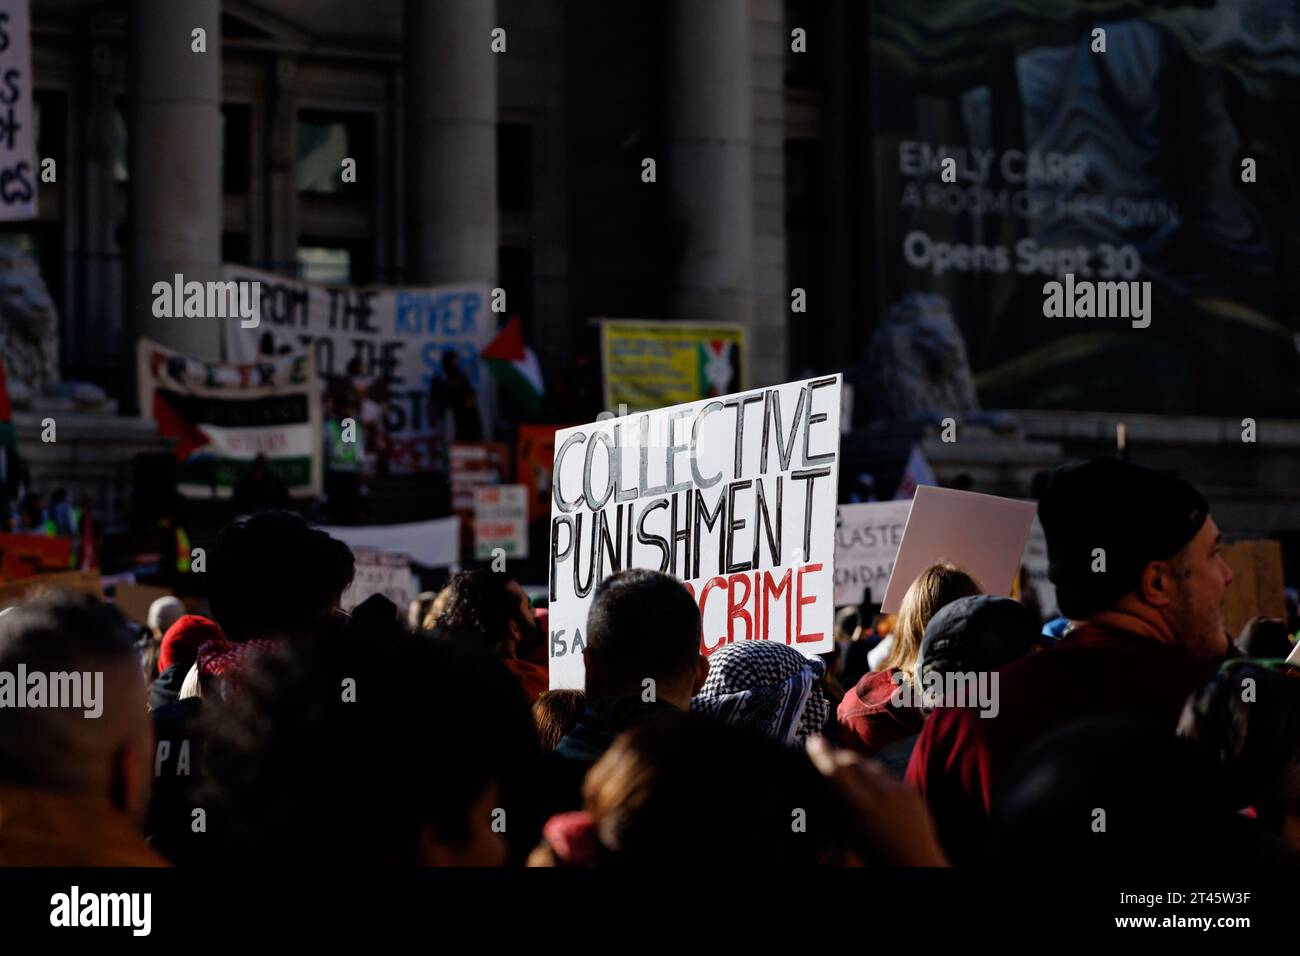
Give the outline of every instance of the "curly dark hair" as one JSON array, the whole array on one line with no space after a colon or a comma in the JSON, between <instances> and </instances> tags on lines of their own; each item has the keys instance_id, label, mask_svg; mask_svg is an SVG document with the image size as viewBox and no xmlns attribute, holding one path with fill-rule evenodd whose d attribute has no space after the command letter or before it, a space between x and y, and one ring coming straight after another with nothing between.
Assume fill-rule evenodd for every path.
<instances>
[{"instance_id":1,"label":"curly dark hair","mask_svg":"<svg viewBox=\"0 0 1300 956\"><path fill-rule=\"evenodd\" d=\"M447 586L448 596L444 609L437 622L439 631L445 636L470 640L497 652L509 638L508 627L511 621L519 622L521 615L518 596L509 587L513 580L509 575L480 568L458 573L451 578Z\"/></svg>"}]
</instances>

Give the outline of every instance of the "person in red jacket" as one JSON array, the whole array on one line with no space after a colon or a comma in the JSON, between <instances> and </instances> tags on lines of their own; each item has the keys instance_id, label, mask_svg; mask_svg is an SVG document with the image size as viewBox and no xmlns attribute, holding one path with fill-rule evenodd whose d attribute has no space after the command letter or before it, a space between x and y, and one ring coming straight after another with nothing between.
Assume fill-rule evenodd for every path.
<instances>
[{"instance_id":1,"label":"person in red jacket","mask_svg":"<svg viewBox=\"0 0 1300 956\"><path fill-rule=\"evenodd\" d=\"M919 733L925 716L919 707L899 702L895 694L903 680L915 684L918 652L929 621L942 608L961 598L981 594L980 586L965 572L951 564L939 563L926 568L909 586L899 607L893 650L879 669L864 675L838 705L839 743L872 757L889 744Z\"/></svg>"},{"instance_id":2,"label":"person in red jacket","mask_svg":"<svg viewBox=\"0 0 1300 956\"><path fill-rule=\"evenodd\" d=\"M1059 644L1000 669L999 705L993 718L968 707L942 707L930 715L912 754L906 777L928 801L949 857L960 863L979 859L987 853L990 810L1000 778L1036 738L1067 724L1086 719L1130 718L1153 722L1173 733L1186 696L1224 659L1229 647L1220 607L1232 574L1220 552L1221 537L1204 498L1183 480L1113 458L1057 468L1041 498L1037 510L1048 541L1049 571L1061 612L1074 623Z\"/></svg>"}]
</instances>

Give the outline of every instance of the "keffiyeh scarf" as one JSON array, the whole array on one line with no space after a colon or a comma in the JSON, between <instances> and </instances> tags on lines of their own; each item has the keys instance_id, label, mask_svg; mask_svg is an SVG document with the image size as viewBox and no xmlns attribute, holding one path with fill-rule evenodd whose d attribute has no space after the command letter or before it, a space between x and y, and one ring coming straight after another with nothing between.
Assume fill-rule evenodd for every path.
<instances>
[{"instance_id":1,"label":"keffiyeh scarf","mask_svg":"<svg viewBox=\"0 0 1300 956\"><path fill-rule=\"evenodd\" d=\"M729 723L750 727L785 744L803 744L808 736L820 732L828 716L829 705L821 684L826 665L818 658L809 658L788 645L761 640L735 642L714 652L709 656L710 672L701 691L692 701L692 711L720 718Z\"/></svg>"}]
</instances>

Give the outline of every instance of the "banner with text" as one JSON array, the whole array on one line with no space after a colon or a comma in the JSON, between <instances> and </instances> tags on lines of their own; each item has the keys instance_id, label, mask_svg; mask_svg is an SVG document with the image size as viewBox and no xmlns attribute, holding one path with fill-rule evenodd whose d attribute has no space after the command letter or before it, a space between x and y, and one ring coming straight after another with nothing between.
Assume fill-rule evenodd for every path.
<instances>
[{"instance_id":1,"label":"banner with text","mask_svg":"<svg viewBox=\"0 0 1300 956\"><path fill-rule=\"evenodd\" d=\"M283 481L292 496L318 496L322 488L322 440L319 386L311 353L302 353L245 364L207 363L188 357L142 337L137 344L137 377L141 417L155 421L162 436L175 439L180 471L178 488L184 496L228 498L259 454L266 456L269 470Z\"/></svg>"},{"instance_id":2,"label":"banner with text","mask_svg":"<svg viewBox=\"0 0 1300 956\"><path fill-rule=\"evenodd\" d=\"M872 125L859 168L871 187L874 261L861 263L876 278L873 314L885 317L878 342L890 364L924 353L935 368L970 365L982 407L1226 415L1294 417L1300 413L1300 358L1293 343L1300 328L1300 272L1294 268L1295 225L1300 219L1300 145L1293 121L1300 98L1299 13L1294 0L1229 3L1121 3L954 0L950 3L875 0L867 38L870 66L861 74ZM1188 103L1196 103L1195 122L1186 121Z\"/></svg>"},{"instance_id":3,"label":"banner with text","mask_svg":"<svg viewBox=\"0 0 1300 956\"><path fill-rule=\"evenodd\" d=\"M738 325L659 320L649 321L605 319L601 324L605 408L611 412L648 410L737 392L746 389L744 328Z\"/></svg>"},{"instance_id":4,"label":"banner with text","mask_svg":"<svg viewBox=\"0 0 1300 956\"><path fill-rule=\"evenodd\" d=\"M381 594L393 601L404 616L414 594L418 591L410 565L411 559L409 554L365 548L358 548L353 551L355 562L355 574L352 582L341 598L341 609L350 613L356 606L375 594Z\"/></svg>"},{"instance_id":5,"label":"banner with text","mask_svg":"<svg viewBox=\"0 0 1300 956\"><path fill-rule=\"evenodd\" d=\"M325 384L340 380L382 385L356 397L358 420L365 401L381 404L385 452L394 473L427 472L435 469L444 418L484 412L483 428L490 432L491 383L480 362L480 351L497 332L486 285L472 283L411 289L331 286L283 277L241 266L225 265L222 272L226 281L260 282L260 323L251 329L234 322L225 326L227 358L240 362L255 362L264 354L311 349ZM449 374L443 358L450 351L459 369Z\"/></svg>"},{"instance_id":6,"label":"banner with text","mask_svg":"<svg viewBox=\"0 0 1300 956\"><path fill-rule=\"evenodd\" d=\"M835 606L858 605L865 601L881 603L903 535L911 505L909 499L867 503L840 504L836 537L835 580Z\"/></svg>"},{"instance_id":7,"label":"banner with text","mask_svg":"<svg viewBox=\"0 0 1300 956\"><path fill-rule=\"evenodd\" d=\"M812 656L833 646L835 535L841 377L834 375L603 420L557 432L553 472L549 572L549 647L551 688L582 688L587 610L596 583L623 568L654 568L680 577L700 605L703 618L702 654L737 640L759 639L785 642Z\"/></svg>"},{"instance_id":8,"label":"banner with text","mask_svg":"<svg viewBox=\"0 0 1300 956\"><path fill-rule=\"evenodd\" d=\"M0 115L0 221L30 220L37 216L37 185L40 172L36 164L36 130L33 118L33 78L31 64L29 0L0 0Z\"/></svg>"}]
</instances>

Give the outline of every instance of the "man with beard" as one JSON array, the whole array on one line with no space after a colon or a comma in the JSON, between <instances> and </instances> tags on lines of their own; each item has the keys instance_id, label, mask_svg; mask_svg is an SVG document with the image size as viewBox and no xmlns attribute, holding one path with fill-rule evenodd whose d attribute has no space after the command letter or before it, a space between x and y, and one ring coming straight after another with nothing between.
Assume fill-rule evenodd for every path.
<instances>
[{"instance_id":1,"label":"man with beard","mask_svg":"<svg viewBox=\"0 0 1300 956\"><path fill-rule=\"evenodd\" d=\"M976 861L986 852L993 798L1012 767L1036 738L1076 721L1116 719L1140 720L1173 734L1186 696L1223 661L1229 649L1220 607L1232 574L1221 554L1221 537L1204 498L1185 481L1120 460L1109 459L1058 468L1039 500L1038 513L1047 541L1050 574L1062 614L1071 620L1071 627L1059 644L1000 669L1000 711L990 720L971 708L941 707L930 716L913 751L906 777L928 801L949 857L960 864Z\"/></svg>"},{"instance_id":2,"label":"man with beard","mask_svg":"<svg viewBox=\"0 0 1300 956\"><path fill-rule=\"evenodd\" d=\"M472 641L486 646L518 680L531 705L549 686L548 668L529 659L536 648L544 644L530 600L516 581L506 574L482 568L456 574L448 584L445 608L438 619L437 629L444 636Z\"/></svg>"}]
</instances>

